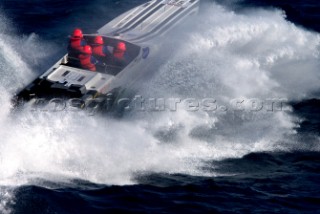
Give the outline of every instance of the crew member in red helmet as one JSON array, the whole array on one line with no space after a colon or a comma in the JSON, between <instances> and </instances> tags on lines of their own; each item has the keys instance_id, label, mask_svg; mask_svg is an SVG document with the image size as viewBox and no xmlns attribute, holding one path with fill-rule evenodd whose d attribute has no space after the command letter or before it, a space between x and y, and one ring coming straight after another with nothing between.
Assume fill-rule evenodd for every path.
<instances>
[{"instance_id":1,"label":"crew member in red helmet","mask_svg":"<svg viewBox=\"0 0 320 214\"><path fill-rule=\"evenodd\" d=\"M91 46L87 45L85 45L82 50L78 57L79 58L81 67L88 70L92 71L96 71L97 70L96 65L103 66L105 66L105 64L100 62L94 57L92 55L92 50Z\"/></svg>"},{"instance_id":2,"label":"crew member in red helmet","mask_svg":"<svg viewBox=\"0 0 320 214\"><path fill-rule=\"evenodd\" d=\"M125 64L127 60L125 59L127 58L126 55L126 44L123 42L118 42L118 43L115 48L114 47L113 54L114 60L116 65L120 65L121 66Z\"/></svg>"},{"instance_id":3,"label":"crew member in red helmet","mask_svg":"<svg viewBox=\"0 0 320 214\"><path fill-rule=\"evenodd\" d=\"M70 38L69 42L68 51L69 55L75 56L79 54L82 51L83 47L88 43L84 40L82 30L78 28L76 28L73 32L73 33Z\"/></svg>"},{"instance_id":4,"label":"crew member in red helmet","mask_svg":"<svg viewBox=\"0 0 320 214\"><path fill-rule=\"evenodd\" d=\"M91 44L92 48L93 55L96 57L107 57L111 55L110 50L109 52L108 46L104 45L104 41L102 36L96 36L93 41L93 44Z\"/></svg>"}]
</instances>

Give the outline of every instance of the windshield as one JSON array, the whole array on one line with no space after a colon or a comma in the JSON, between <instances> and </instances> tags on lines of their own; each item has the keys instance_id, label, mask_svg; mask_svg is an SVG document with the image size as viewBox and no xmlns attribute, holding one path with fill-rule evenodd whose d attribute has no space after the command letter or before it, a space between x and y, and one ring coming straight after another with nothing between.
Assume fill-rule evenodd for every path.
<instances>
[{"instance_id":1,"label":"windshield","mask_svg":"<svg viewBox=\"0 0 320 214\"><path fill-rule=\"evenodd\" d=\"M96 35L85 35L84 38L87 44L91 46L93 51L92 55L94 59L97 72L108 73L106 74L116 75L135 59L139 55L140 51L140 47L131 43L121 40L113 38L103 36L103 46L101 50L103 50L104 55L99 55L95 53L94 49L98 46L95 42ZM76 53L68 53L68 61L65 65L72 67L79 68L83 68L79 58L80 52ZM119 47L119 43L123 43L125 47L125 51L120 55L117 51L117 47Z\"/></svg>"}]
</instances>

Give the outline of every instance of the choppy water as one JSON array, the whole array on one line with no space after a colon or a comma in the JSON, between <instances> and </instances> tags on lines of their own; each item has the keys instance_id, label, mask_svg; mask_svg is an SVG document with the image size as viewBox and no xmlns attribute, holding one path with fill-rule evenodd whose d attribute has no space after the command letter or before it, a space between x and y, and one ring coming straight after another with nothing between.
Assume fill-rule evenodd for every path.
<instances>
[{"instance_id":1,"label":"choppy water","mask_svg":"<svg viewBox=\"0 0 320 214\"><path fill-rule=\"evenodd\" d=\"M89 116L83 112L34 112L26 110L18 114L11 114L10 98L15 92L41 73L65 52L67 36L74 27L80 26L87 32L92 32L119 14L143 2L139 0L135 1L21 1L0 1L0 86L1 90L0 135L0 213L100 213L124 211L154 213L173 212L288 213L318 213L320 198L319 183L319 78L320 53L319 18L318 13L320 4L315 1L274 3L265 1L225 1L211 2L199 16L180 29L181 40L170 57L147 83L139 88L139 95L150 98L193 100L214 99L217 108L209 112L202 108L191 111L181 102L176 111L130 111L117 119L99 115ZM284 101L284 108L271 110L272 99ZM252 106L253 101L264 104L262 109ZM233 105L240 102L241 109Z\"/></svg>"}]
</instances>

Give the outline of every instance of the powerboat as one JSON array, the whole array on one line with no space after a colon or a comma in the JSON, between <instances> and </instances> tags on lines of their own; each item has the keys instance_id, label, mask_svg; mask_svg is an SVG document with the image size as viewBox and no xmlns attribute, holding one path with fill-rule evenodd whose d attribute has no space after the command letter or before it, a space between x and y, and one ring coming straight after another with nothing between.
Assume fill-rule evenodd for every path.
<instances>
[{"instance_id":1,"label":"powerboat","mask_svg":"<svg viewBox=\"0 0 320 214\"><path fill-rule=\"evenodd\" d=\"M162 37L172 29L192 15L196 15L199 9L200 0L152 0L134 8L124 13L102 27L94 34L85 34L84 38L89 45L97 35L103 36L103 41L113 48L117 43L122 42L126 44L127 54L127 58L126 63L120 66L105 61L103 66L97 66L97 72L95 72L81 68L78 58L67 54L50 68L18 93L14 97L15 104L21 105L23 103L37 102L44 99L46 100L58 98L71 99L77 99L73 105L82 108L92 102L93 99L103 98L103 100L111 94L113 98L118 97L124 90L128 90L152 69L152 63L156 61L157 57L157 53L162 44L157 43L157 38Z\"/></svg>"}]
</instances>

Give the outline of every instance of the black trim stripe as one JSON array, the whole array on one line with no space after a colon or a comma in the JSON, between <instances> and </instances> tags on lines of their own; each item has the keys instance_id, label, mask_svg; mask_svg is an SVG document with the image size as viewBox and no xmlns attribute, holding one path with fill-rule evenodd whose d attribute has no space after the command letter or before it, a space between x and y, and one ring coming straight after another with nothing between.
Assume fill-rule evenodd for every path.
<instances>
[{"instance_id":1,"label":"black trim stripe","mask_svg":"<svg viewBox=\"0 0 320 214\"><path fill-rule=\"evenodd\" d=\"M79 78L78 81L79 82L80 82L86 77L84 76L83 76Z\"/></svg>"},{"instance_id":2,"label":"black trim stripe","mask_svg":"<svg viewBox=\"0 0 320 214\"><path fill-rule=\"evenodd\" d=\"M63 77L67 76L70 72L71 71L66 70L68 71L65 71L62 75ZM54 68L54 70L55 70L55 69Z\"/></svg>"}]
</instances>

